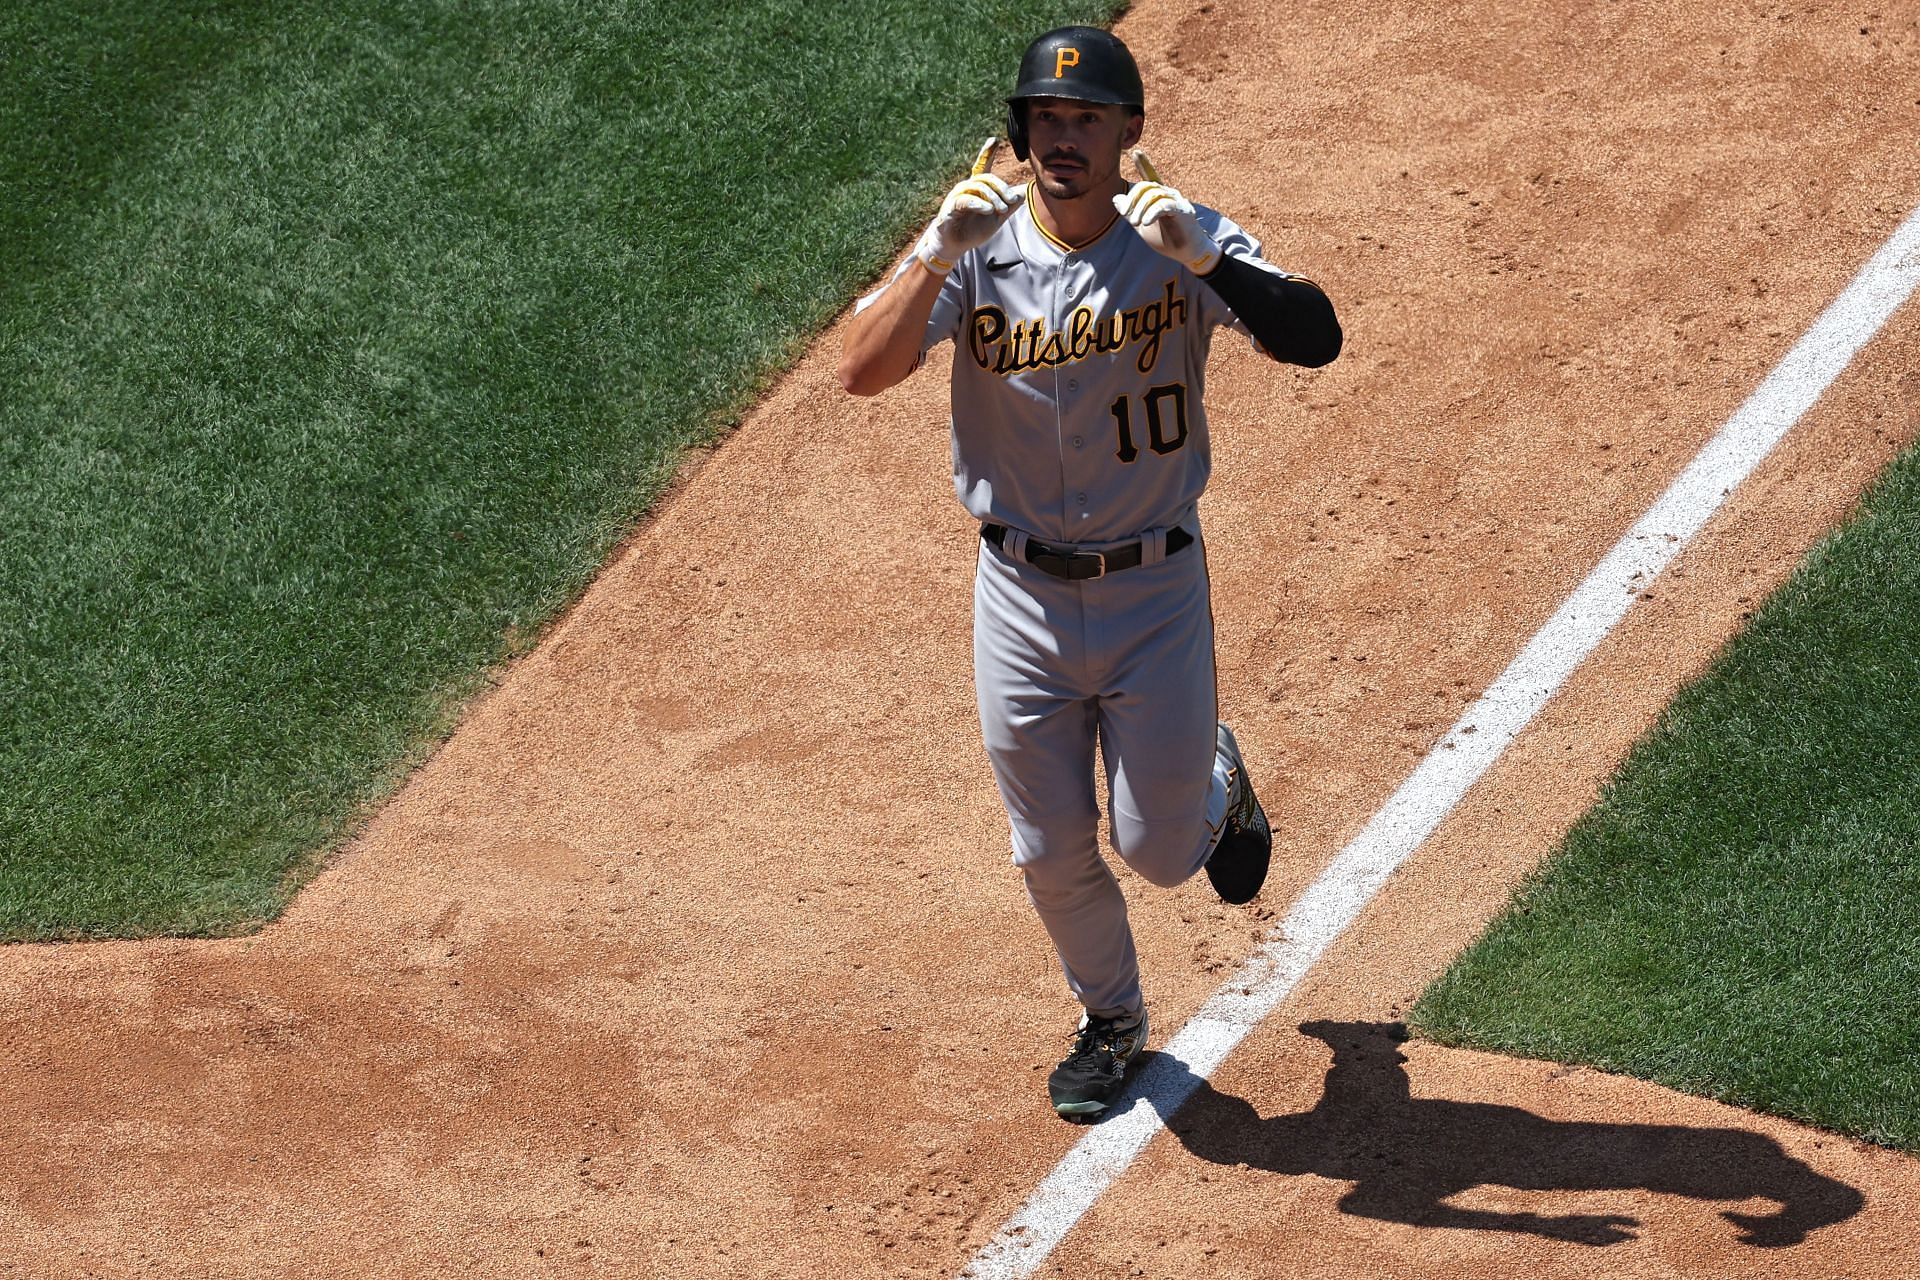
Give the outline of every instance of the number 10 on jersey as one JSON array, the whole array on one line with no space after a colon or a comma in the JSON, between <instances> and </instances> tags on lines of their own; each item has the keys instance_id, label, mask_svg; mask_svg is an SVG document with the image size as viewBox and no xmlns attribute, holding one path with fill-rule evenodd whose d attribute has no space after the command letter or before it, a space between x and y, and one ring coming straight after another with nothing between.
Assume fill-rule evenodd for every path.
<instances>
[{"instance_id":1,"label":"number 10 on jersey","mask_svg":"<svg viewBox=\"0 0 1920 1280\"><path fill-rule=\"evenodd\" d=\"M1188 437L1188 427L1185 385L1180 383L1152 385L1141 398L1145 413L1148 445L1155 454L1165 455L1180 449ZM1122 395L1111 404L1110 411L1116 421L1119 445L1116 457L1123 463L1133 463L1140 455L1133 432L1132 396Z\"/></svg>"}]
</instances>

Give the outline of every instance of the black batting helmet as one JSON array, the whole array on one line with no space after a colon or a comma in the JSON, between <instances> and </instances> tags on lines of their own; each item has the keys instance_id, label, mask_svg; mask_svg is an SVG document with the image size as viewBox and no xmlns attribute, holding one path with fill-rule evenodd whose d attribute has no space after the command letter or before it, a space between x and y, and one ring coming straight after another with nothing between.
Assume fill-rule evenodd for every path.
<instances>
[{"instance_id":1,"label":"black batting helmet","mask_svg":"<svg viewBox=\"0 0 1920 1280\"><path fill-rule=\"evenodd\" d=\"M1015 90L1008 98L1008 136L1016 156L1023 161L1028 158L1028 135L1023 100L1035 97L1052 97L1126 106L1144 114L1144 95L1138 66L1124 43L1110 33L1093 27L1073 26L1052 30L1032 42L1022 58Z\"/></svg>"}]
</instances>

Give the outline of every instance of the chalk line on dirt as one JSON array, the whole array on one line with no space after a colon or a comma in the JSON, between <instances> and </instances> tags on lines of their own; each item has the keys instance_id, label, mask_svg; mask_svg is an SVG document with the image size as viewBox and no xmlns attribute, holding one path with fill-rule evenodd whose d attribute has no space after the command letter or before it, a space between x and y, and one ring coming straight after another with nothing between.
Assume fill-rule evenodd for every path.
<instances>
[{"instance_id":1,"label":"chalk line on dirt","mask_svg":"<svg viewBox=\"0 0 1920 1280\"><path fill-rule=\"evenodd\" d=\"M1083 1136L960 1274L970 1280L1014 1280L1032 1275L1096 1200L1253 1027L1271 1013L1381 889L1389 877L1429 836L1627 612L1637 598L1768 455L1920 283L1920 213L1918 208L1900 226L1712 439L1603 559L1296 902L1288 915L1138 1075L1113 1115Z\"/></svg>"}]
</instances>

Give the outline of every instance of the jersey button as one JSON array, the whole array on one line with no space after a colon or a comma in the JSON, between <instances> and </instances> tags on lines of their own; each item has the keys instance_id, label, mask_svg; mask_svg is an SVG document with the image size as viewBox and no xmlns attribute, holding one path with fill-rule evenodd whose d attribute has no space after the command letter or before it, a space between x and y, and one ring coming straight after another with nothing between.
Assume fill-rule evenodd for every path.
<instances>
[{"instance_id":1,"label":"jersey button","mask_svg":"<svg viewBox=\"0 0 1920 1280\"><path fill-rule=\"evenodd\" d=\"M1070 391L1077 391L1079 386L1077 380L1070 379L1067 383L1067 389Z\"/></svg>"},{"instance_id":2,"label":"jersey button","mask_svg":"<svg viewBox=\"0 0 1920 1280\"><path fill-rule=\"evenodd\" d=\"M1074 436L1072 439L1072 445L1076 448L1081 448L1083 445L1083 438L1079 436Z\"/></svg>"},{"instance_id":3,"label":"jersey button","mask_svg":"<svg viewBox=\"0 0 1920 1280\"><path fill-rule=\"evenodd\" d=\"M1084 492L1077 495L1077 504L1084 506L1087 501L1087 496Z\"/></svg>"}]
</instances>

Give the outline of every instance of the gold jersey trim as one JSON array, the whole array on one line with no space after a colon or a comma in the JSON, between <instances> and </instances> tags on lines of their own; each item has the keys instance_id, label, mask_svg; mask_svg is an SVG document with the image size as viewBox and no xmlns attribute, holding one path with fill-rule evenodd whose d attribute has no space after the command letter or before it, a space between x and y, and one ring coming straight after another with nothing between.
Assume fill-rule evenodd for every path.
<instances>
[{"instance_id":1,"label":"gold jersey trim","mask_svg":"<svg viewBox=\"0 0 1920 1280\"><path fill-rule=\"evenodd\" d=\"M1025 202L1032 224L1042 237L1065 253L1079 252L1096 243L1107 234L1120 219L1120 214L1117 209L1108 222L1096 233L1080 244L1070 244L1052 232L1042 223L1034 209L1035 184L1031 180L1027 185L1027 197Z\"/></svg>"}]
</instances>

